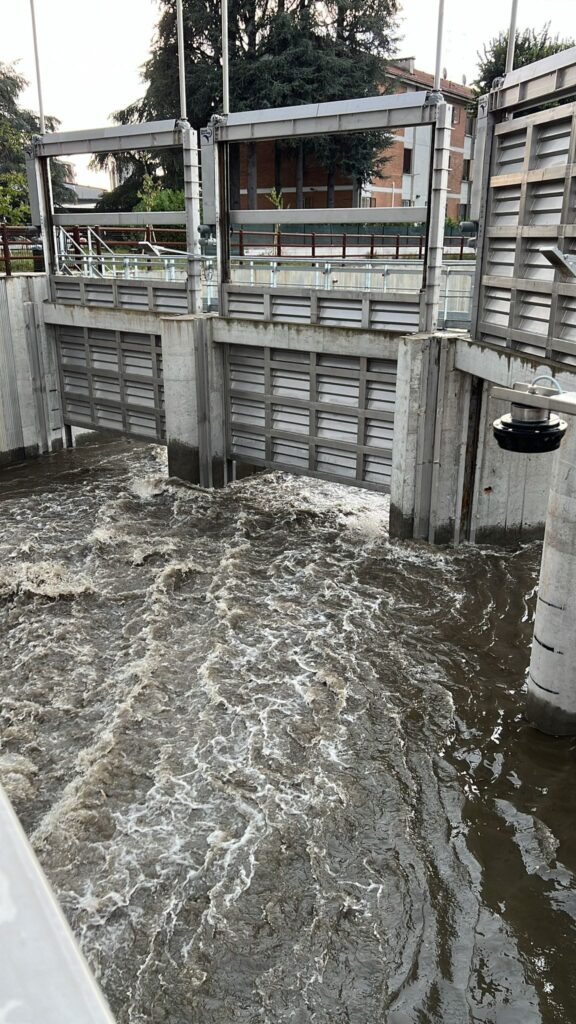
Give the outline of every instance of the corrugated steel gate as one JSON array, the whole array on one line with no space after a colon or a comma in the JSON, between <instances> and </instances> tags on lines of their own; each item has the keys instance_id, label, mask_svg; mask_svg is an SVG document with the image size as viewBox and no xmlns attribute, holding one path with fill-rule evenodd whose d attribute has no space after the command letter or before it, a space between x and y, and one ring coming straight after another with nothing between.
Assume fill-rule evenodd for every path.
<instances>
[{"instance_id":1,"label":"corrugated steel gate","mask_svg":"<svg viewBox=\"0 0 576 1024\"><path fill-rule=\"evenodd\" d=\"M576 365L576 284L552 266L542 254L542 248L557 247L567 254L576 254L576 104L571 103L526 116L519 116L495 125L483 236L480 289L473 337L540 358Z\"/></svg>"},{"instance_id":2,"label":"corrugated steel gate","mask_svg":"<svg viewBox=\"0 0 576 1024\"><path fill-rule=\"evenodd\" d=\"M227 353L227 403L228 455L239 462L294 472L386 492L390 489L397 363L391 360L269 348L229 345Z\"/></svg>"},{"instance_id":3,"label":"corrugated steel gate","mask_svg":"<svg viewBox=\"0 0 576 1024\"><path fill-rule=\"evenodd\" d=\"M162 377L162 359L160 335L86 328L57 326L55 332L60 378L64 424L96 430L110 430L138 438L161 441L165 439L164 396Z\"/></svg>"}]
</instances>

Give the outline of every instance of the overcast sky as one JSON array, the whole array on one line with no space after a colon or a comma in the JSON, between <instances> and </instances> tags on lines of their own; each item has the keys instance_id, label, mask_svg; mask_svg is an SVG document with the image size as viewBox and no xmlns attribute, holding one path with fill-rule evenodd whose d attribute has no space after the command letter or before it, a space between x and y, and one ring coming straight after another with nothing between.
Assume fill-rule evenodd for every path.
<instances>
[{"instance_id":1,"label":"overcast sky","mask_svg":"<svg viewBox=\"0 0 576 1024\"><path fill-rule=\"evenodd\" d=\"M156 0L64 0L35 0L45 112L59 117L65 130L103 126L108 123L111 112L139 97L143 90L139 70L148 54L159 9ZM476 75L476 56L480 46L509 25L511 0L484 0L474 4L461 0L445 0L445 33L442 63L451 78L459 82L465 74L469 83ZM23 96L24 104L37 110L37 100L29 0L0 0L0 61L13 64L32 83ZM435 63L437 0L404 0L399 53L404 56L414 56L419 69L433 71ZM576 0L518 0L518 27L540 28L548 20L553 34L576 37ZM88 170L85 162L80 159L76 161L78 181L85 184L106 183L103 178Z\"/></svg>"}]
</instances>

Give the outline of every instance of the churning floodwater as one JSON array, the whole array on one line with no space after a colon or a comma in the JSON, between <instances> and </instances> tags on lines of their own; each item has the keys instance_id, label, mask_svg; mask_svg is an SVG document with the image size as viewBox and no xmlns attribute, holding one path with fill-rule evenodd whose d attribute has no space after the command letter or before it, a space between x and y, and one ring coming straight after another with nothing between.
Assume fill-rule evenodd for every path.
<instances>
[{"instance_id":1,"label":"churning floodwater","mask_svg":"<svg viewBox=\"0 0 576 1024\"><path fill-rule=\"evenodd\" d=\"M522 721L522 705L540 550L439 549L388 540L383 497L283 474L257 476L216 493L168 481L163 449L120 442L65 452L7 472L0 480L1 737L0 775L120 1024L469 1024L567 1024L576 1020L575 921L574 741L543 738Z\"/></svg>"}]
</instances>

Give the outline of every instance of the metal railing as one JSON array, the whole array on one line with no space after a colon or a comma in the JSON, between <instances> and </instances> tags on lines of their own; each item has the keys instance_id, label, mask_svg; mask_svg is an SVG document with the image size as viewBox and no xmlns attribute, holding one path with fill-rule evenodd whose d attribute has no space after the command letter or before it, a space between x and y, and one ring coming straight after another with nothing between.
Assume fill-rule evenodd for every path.
<instances>
[{"instance_id":1,"label":"metal railing","mask_svg":"<svg viewBox=\"0 0 576 1024\"><path fill-rule=\"evenodd\" d=\"M310 260L289 258L282 260L271 260L265 256L247 258L233 257L231 261L231 277L234 284L246 285L256 288L311 288L318 291L351 290L369 293L418 295L423 285L423 262L414 260L401 262L393 260L344 260L324 259ZM464 325L470 322L475 265L471 260L460 263L443 263L439 322L441 326Z\"/></svg>"},{"instance_id":2,"label":"metal railing","mask_svg":"<svg viewBox=\"0 0 576 1024\"><path fill-rule=\"evenodd\" d=\"M232 229L230 237L231 253L236 256L265 255L276 257L302 255L314 258L318 256L331 256L335 258L364 258L372 260L381 256L398 260L410 256L417 259L423 259L426 239L420 234L397 234L349 232L284 231L278 226L274 231L250 230L242 227ZM446 235L444 239L444 250L445 258L463 259L466 254L473 256L474 252L470 237ZM272 210L270 220L274 220Z\"/></svg>"},{"instance_id":3,"label":"metal railing","mask_svg":"<svg viewBox=\"0 0 576 1024\"><path fill-rule=\"evenodd\" d=\"M119 277L132 278L153 276L172 281L186 278L187 260L185 233L180 230L164 229L161 233L162 241L165 235L172 244L168 245L159 242L155 233L148 227L127 230L114 228L97 229L88 226L83 228L76 227L69 231L60 226L55 230L57 272L94 277Z\"/></svg>"},{"instance_id":4,"label":"metal railing","mask_svg":"<svg viewBox=\"0 0 576 1024\"><path fill-rule=\"evenodd\" d=\"M233 284L272 288L309 288L320 291L344 290L417 295L422 288L423 264L415 252L412 258L400 258L396 236L377 236L393 243L394 251L384 256L353 255L348 246L345 257L333 255L310 257L301 245L298 255L290 254L281 258L267 254L246 256L236 255L231 258L231 280ZM189 256L185 248L186 238L183 229L164 229L154 232L150 227L120 228L94 228L88 227L56 228L57 273L67 276L132 281L156 280L186 284ZM471 260L456 261L443 264L440 321L443 326L467 324L470 318L475 262ZM17 270L44 270L42 247L34 237L26 237L27 228L0 226L4 265L8 274ZM201 256L201 282L204 308L214 312L218 307L217 269L215 256ZM362 238L376 252L376 236L348 236ZM402 236L407 240L419 245L419 236ZM284 233L282 246L291 233Z\"/></svg>"},{"instance_id":5,"label":"metal railing","mask_svg":"<svg viewBox=\"0 0 576 1024\"><path fill-rule=\"evenodd\" d=\"M44 272L45 268L43 249L39 236L29 226L0 224L0 272L10 276L14 273L39 272Z\"/></svg>"}]
</instances>

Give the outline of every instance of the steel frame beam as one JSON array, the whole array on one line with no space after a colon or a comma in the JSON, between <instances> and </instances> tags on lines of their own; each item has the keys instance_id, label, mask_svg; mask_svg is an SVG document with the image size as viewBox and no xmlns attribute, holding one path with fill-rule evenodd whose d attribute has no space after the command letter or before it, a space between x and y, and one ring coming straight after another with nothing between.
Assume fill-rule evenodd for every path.
<instances>
[{"instance_id":1,"label":"steel frame beam","mask_svg":"<svg viewBox=\"0 0 576 1024\"><path fill-rule=\"evenodd\" d=\"M97 129L90 129L71 132L53 133L35 137L34 148L38 157L56 157L86 153L118 152L136 149L164 148L177 147L181 144L181 127L189 127L186 123L175 120L159 121Z\"/></svg>"},{"instance_id":2,"label":"steel frame beam","mask_svg":"<svg viewBox=\"0 0 576 1024\"><path fill-rule=\"evenodd\" d=\"M220 309L225 309L225 285L230 276L229 235L233 224L301 224L322 222L329 224L427 222L428 270L422 295L420 324L423 329L435 329L438 317L442 253L442 239L448 180L448 153L451 125L451 108L439 93L410 93L243 112L214 117L209 126L201 131L202 151L208 157L203 169L203 187L210 201L204 208L205 221L217 226ZM231 210L228 168L228 149L231 144L260 140L269 140L415 126L432 126L434 156L432 164L428 207L369 210L363 208L298 210Z\"/></svg>"},{"instance_id":3,"label":"steel frame beam","mask_svg":"<svg viewBox=\"0 0 576 1024\"><path fill-rule=\"evenodd\" d=\"M285 209L255 210L229 210L229 221L230 225L243 224L316 224L320 221L325 224L404 223L417 223L426 221L428 214L427 207L407 207L387 208L376 208Z\"/></svg>"},{"instance_id":4,"label":"steel frame beam","mask_svg":"<svg viewBox=\"0 0 576 1024\"><path fill-rule=\"evenodd\" d=\"M452 107L443 103L438 110L438 118L432 141L432 162L430 182L428 227L420 321L420 330L433 333L437 330L442 279L444 230L447 199Z\"/></svg>"},{"instance_id":5,"label":"steel frame beam","mask_svg":"<svg viewBox=\"0 0 576 1024\"><path fill-rule=\"evenodd\" d=\"M564 98L576 92L576 47L572 47L561 52L508 73L492 91L489 95L490 111L502 111L536 106L541 103Z\"/></svg>"},{"instance_id":6,"label":"steel frame beam","mask_svg":"<svg viewBox=\"0 0 576 1024\"><path fill-rule=\"evenodd\" d=\"M33 217L41 225L48 272L53 276L56 270L56 256L53 228L59 226L97 226L104 223L109 226L159 225L186 225L188 261L188 311L194 313L201 312L200 251L199 227L200 193L197 134L190 127L187 121L180 119L62 133L45 134L34 139L31 153L27 160ZM54 213L50 184L49 158L84 153L103 153L142 149L179 148L183 149L185 207L183 211L111 213L105 215L94 213Z\"/></svg>"},{"instance_id":7,"label":"steel frame beam","mask_svg":"<svg viewBox=\"0 0 576 1024\"><path fill-rule=\"evenodd\" d=\"M397 95L385 95L362 99L267 109L230 114L226 118L213 118L214 142L223 143L285 138L392 128L416 125L427 125L435 123L438 94L422 92Z\"/></svg>"},{"instance_id":8,"label":"steel frame beam","mask_svg":"<svg viewBox=\"0 0 576 1024\"><path fill-rule=\"evenodd\" d=\"M132 212L94 213L76 213L54 214L52 219L55 226L124 226L151 225L161 226L186 224L186 211L164 211L156 212L134 211Z\"/></svg>"}]
</instances>

